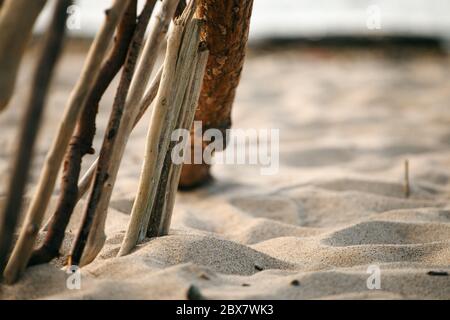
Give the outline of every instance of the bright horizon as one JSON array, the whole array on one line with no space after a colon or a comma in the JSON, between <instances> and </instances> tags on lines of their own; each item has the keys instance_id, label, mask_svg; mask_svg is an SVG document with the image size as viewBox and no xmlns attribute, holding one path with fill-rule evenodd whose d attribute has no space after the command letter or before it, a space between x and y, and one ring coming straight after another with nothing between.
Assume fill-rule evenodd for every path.
<instances>
[{"instance_id":1,"label":"bright horizon","mask_svg":"<svg viewBox=\"0 0 450 320\"><path fill-rule=\"evenodd\" d=\"M268 0L255 0L250 35L251 40L257 40L263 38L292 37L320 37L330 35L353 35L357 36L388 35L405 35L438 37L450 39L450 2L443 0L399 0L395 1L383 0L374 1L370 0L355 1L345 0L338 1L332 0L279 0L275 2ZM99 0L95 1L83 0L77 0L77 4L81 9L81 29L71 31L73 35L84 36L92 36L98 28L102 20L102 11L112 2L108 0ZM381 14L381 30L369 30L366 25L368 17L368 8L374 5L378 6ZM47 9L38 22L38 29L42 28L48 15ZM144 2L140 0L140 6Z\"/></svg>"}]
</instances>

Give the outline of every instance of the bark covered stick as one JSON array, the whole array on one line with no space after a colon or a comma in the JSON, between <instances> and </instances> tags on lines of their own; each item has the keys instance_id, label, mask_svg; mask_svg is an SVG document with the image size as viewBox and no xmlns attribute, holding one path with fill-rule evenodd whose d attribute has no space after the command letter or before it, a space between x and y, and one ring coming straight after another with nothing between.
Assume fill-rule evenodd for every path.
<instances>
[{"instance_id":1,"label":"bark covered stick","mask_svg":"<svg viewBox=\"0 0 450 320\"><path fill-rule=\"evenodd\" d=\"M244 61L253 4L253 0L234 1L230 0L200 0L197 12L197 17L204 20L202 31L202 41L206 41L210 54L199 102L199 106L195 117L195 121L202 121L204 131L211 128L222 130L226 138L225 130L231 127L231 112ZM210 167L207 163L195 164L192 160L190 164L184 164L179 184L181 188L192 188L200 185L209 180L210 176L209 172ZM194 132L190 132L192 140L196 139ZM194 150L190 153L194 156Z\"/></svg>"},{"instance_id":2,"label":"bark covered stick","mask_svg":"<svg viewBox=\"0 0 450 320\"><path fill-rule=\"evenodd\" d=\"M6 0L0 11L0 95L0 112L5 109L13 94L18 70L35 22L38 16L47 2L46 0Z\"/></svg>"},{"instance_id":3,"label":"bark covered stick","mask_svg":"<svg viewBox=\"0 0 450 320\"><path fill-rule=\"evenodd\" d=\"M8 283L13 283L24 270L30 258L38 231L49 202L63 158L73 132L76 123L86 101L88 92L99 75L100 67L108 48L119 20L128 5L130 0L115 0L111 9L106 12L106 19L89 51L85 65L80 77L68 100L64 115L59 127L57 135L47 155L34 197L27 212L25 221L20 233L19 238L8 263L4 273L5 279Z\"/></svg>"},{"instance_id":4,"label":"bark covered stick","mask_svg":"<svg viewBox=\"0 0 450 320\"><path fill-rule=\"evenodd\" d=\"M77 185L80 173L82 158L87 154L93 154L92 145L96 129L95 122L99 104L102 97L112 81L121 68L126 58L128 50L136 25L137 0L132 0L129 5L118 26L115 42L103 64L99 75L88 96L85 107L81 114L74 134L72 137L64 162L64 170L61 185L61 191L56 210L49 224L45 238L41 246L34 251L29 263L29 265L34 265L48 262L59 255L59 250L65 235L65 231L75 206L78 200L78 190ZM140 23L147 25L153 6L148 10L144 10Z\"/></svg>"},{"instance_id":5,"label":"bark covered stick","mask_svg":"<svg viewBox=\"0 0 450 320\"><path fill-rule=\"evenodd\" d=\"M144 96L144 97L140 104L138 117L134 121L133 128L134 129L146 112L154 100L157 94L158 89L160 84L162 72L162 66L158 71ZM78 195L78 199L82 198L84 194L88 191L90 184L95 176L95 172L98 162L98 158L96 158L92 164L83 176L80 181L78 188L79 192Z\"/></svg>"},{"instance_id":6,"label":"bark covered stick","mask_svg":"<svg viewBox=\"0 0 450 320\"><path fill-rule=\"evenodd\" d=\"M2 274L6 261L7 255L11 247L14 232L21 208L23 195L27 180L37 133L40 125L43 110L54 70L62 49L65 32L65 24L67 16L67 9L71 4L72 0L61 0L57 4L54 10L53 17L47 31L41 52L38 59L32 85L32 90L30 94L23 122L19 133L18 148L16 155L13 159L12 172L9 184L7 200L0 217L0 275Z\"/></svg>"},{"instance_id":7,"label":"bark covered stick","mask_svg":"<svg viewBox=\"0 0 450 320\"><path fill-rule=\"evenodd\" d=\"M135 34L129 48L118 88L115 97L110 117L101 149L92 188L84 214L81 227L76 237L71 253L71 263L78 265L88 237L90 230L103 189L103 185L108 181L108 163L113 153L117 135L116 134L120 125L130 87L136 68L138 58L142 47L146 29L156 2L155 0L148 0L144 9L144 17L137 26Z\"/></svg>"},{"instance_id":8,"label":"bark covered stick","mask_svg":"<svg viewBox=\"0 0 450 320\"><path fill-rule=\"evenodd\" d=\"M184 113L184 117L179 120L179 128L187 130L191 129L196 111L203 81L209 53L207 50L200 53L191 87L189 98L187 100L186 105L186 109ZM164 192L165 196L164 206L160 206L162 212L162 216L159 230L158 231L158 236L168 235L170 225L177 191L182 168L182 164L174 164L171 162L166 189Z\"/></svg>"},{"instance_id":9,"label":"bark covered stick","mask_svg":"<svg viewBox=\"0 0 450 320\"><path fill-rule=\"evenodd\" d=\"M198 30L199 26L197 21L192 20L195 3L191 2L188 8L179 20L175 24L169 37L161 83L153 110L148 133L143 169L142 168L137 197L134 203L128 228L120 250L119 255L126 255L147 232L149 218L165 153L167 150L171 132L171 128L175 125L184 93L189 81L199 41Z\"/></svg>"},{"instance_id":10,"label":"bark covered stick","mask_svg":"<svg viewBox=\"0 0 450 320\"><path fill-rule=\"evenodd\" d=\"M107 181L102 184L97 185L98 191L94 191L94 185L91 193L99 191L100 197L91 206L91 210L95 209L93 220L86 220L86 225L82 228L86 228L87 240L82 237L73 245L76 250L76 256L73 256L73 262L78 262L82 265L89 263L97 256L104 244L106 237L104 230L108 207L114 185L128 139L138 115L140 111L139 107L154 67L161 45L168 30L171 20L174 15L178 4L178 0L163 0L151 21L149 35L140 58L135 75L132 81L129 94L127 98L125 106L118 131L114 133L115 141L107 157L106 166L102 170L106 170ZM78 256L82 253L82 257Z\"/></svg>"}]
</instances>

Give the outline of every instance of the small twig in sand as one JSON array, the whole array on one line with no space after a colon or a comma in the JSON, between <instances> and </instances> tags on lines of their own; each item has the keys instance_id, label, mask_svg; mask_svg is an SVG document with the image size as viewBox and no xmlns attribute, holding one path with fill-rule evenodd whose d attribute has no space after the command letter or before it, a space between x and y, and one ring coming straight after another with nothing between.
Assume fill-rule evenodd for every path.
<instances>
[{"instance_id":1,"label":"small twig in sand","mask_svg":"<svg viewBox=\"0 0 450 320\"><path fill-rule=\"evenodd\" d=\"M404 165L404 193L406 198L409 198L410 196L410 191L411 193L410 187L409 170L409 160L405 160Z\"/></svg>"},{"instance_id":2,"label":"small twig in sand","mask_svg":"<svg viewBox=\"0 0 450 320\"><path fill-rule=\"evenodd\" d=\"M0 112L7 106L13 94L17 75L19 67L35 22L38 16L47 2L46 0L6 0L0 11L0 95Z\"/></svg>"},{"instance_id":3,"label":"small twig in sand","mask_svg":"<svg viewBox=\"0 0 450 320\"><path fill-rule=\"evenodd\" d=\"M58 256L60 247L65 235L65 230L69 222L71 215L78 200L78 189L77 185L81 168L81 162L83 157L87 154L93 154L92 145L96 129L95 121L100 100L114 78L121 68L125 61L130 43L133 36L136 25L137 0L132 0L123 16L117 29L117 33L114 45L103 64L99 75L96 82L91 90L87 99L86 105L78 121L78 124L65 157L63 175L61 185L61 191L56 210L48 226L46 236L40 247L34 251L29 263L30 266L47 262ZM149 10L144 10L143 15L140 19L140 23L147 24L152 12L153 5Z\"/></svg>"},{"instance_id":4,"label":"small twig in sand","mask_svg":"<svg viewBox=\"0 0 450 320\"><path fill-rule=\"evenodd\" d=\"M39 128L41 118L54 70L62 49L65 32L65 24L67 16L67 9L73 1L69 0L63 0L58 2L55 8L52 20L49 26L37 64L32 85L32 91L29 97L24 119L21 126L18 143L18 149L13 161L11 178L9 183L7 200L0 217L0 275L2 274L5 264L7 256L12 244L12 240L22 203L22 198L27 180L37 133Z\"/></svg>"},{"instance_id":5,"label":"small twig in sand","mask_svg":"<svg viewBox=\"0 0 450 320\"><path fill-rule=\"evenodd\" d=\"M109 150L105 150L104 160L105 166L100 168L101 158L97 166L96 180L101 169L106 171L103 177L107 177L106 181L99 181L101 184L92 187L91 195L97 194L98 199L91 197L95 202L89 210L95 211L93 215L93 221L85 220L86 225L91 224L91 228L86 228L88 237L86 244L82 244L84 235L79 237L80 242L76 241L73 248L77 250L72 258L72 262L79 262L80 265L84 265L92 261L100 251L103 246L106 236L104 230L108 207L112 192L128 138L140 112L140 105L162 43L168 30L169 26L178 4L178 0L163 0L151 21L149 35L140 58L135 75L130 86L130 90L121 119L120 125L115 132L107 132L107 138L114 136L114 142ZM89 199L88 206L91 205Z\"/></svg>"},{"instance_id":6,"label":"small twig in sand","mask_svg":"<svg viewBox=\"0 0 450 320\"><path fill-rule=\"evenodd\" d=\"M18 277L25 269L31 255L36 238L50 199L63 158L79 116L84 107L89 90L95 82L99 74L101 65L107 51L115 30L120 18L126 10L130 0L115 0L111 9L106 11L106 19L94 42L89 51L85 66L77 83L68 101L62 121L58 130L58 134L47 155L36 191L26 215L26 218L20 233L19 238L8 263L4 273L5 279L7 283L12 283L16 281ZM28 5L30 1L26 1Z\"/></svg>"}]
</instances>

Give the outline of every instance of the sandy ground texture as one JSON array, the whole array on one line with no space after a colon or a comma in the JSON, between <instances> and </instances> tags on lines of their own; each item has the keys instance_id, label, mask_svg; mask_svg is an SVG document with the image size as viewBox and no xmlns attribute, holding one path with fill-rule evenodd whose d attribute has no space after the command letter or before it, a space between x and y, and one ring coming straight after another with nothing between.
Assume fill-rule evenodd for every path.
<instances>
[{"instance_id":1,"label":"sandy ground texture","mask_svg":"<svg viewBox=\"0 0 450 320\"><path fill-rule=\"evenodd\" d=\"M450 57L432 50L371 49L287 48L250 53L233 114L235 128L280 128L280 167L277 175L261 176L259 167L248 165L219 165L214 168L215 182L208 187L194 192L178 194L170 235L141 244L130 256L115 258L126 227L138 182L144 148L148 115L134 132L127 148L109 211L107 244L99 257L90 265L82 269L81 290L69 290L66 286L67 274L56 264L34 267L28 270L20 282L13 286L0 286L0 299L66 298L71 299L185 299L193 292L207 299L337 299L360 298L369 299L450 298L450 227ZM32 194L44 156L52 140L65 103L81 69L84 57L80 48L70 47L60 64L45 115L45 125L40 134L28 195ZM30 53L21 71L17 93L9 109L0 115L0 194L4 197L10 159L31 76L32 61ZM98 152L115 90L110 90L102 102L96 148ZM380 267L381 290L368 290L369 266ZM403 187L404 159L410 162L411 197L406 198ZM68 251L84 202L77 207L63 250ZM92 162L91 155L84 164Z\"/></svg>"}]
</instances>

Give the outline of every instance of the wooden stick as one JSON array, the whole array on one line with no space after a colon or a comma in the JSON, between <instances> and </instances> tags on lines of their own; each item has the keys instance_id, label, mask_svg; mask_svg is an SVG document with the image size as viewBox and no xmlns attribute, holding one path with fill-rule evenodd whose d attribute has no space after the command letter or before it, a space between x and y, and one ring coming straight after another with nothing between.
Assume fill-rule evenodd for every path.
<instances>
[{"instance_id":1,"label":"wooden stick","mask_svg":"<svg viewBox=\"0 0 450 320\"><path fill-rule=\"evenodd\" d=\"M253 0L232 1L228 0L199 0L197 16L205 22L202 29L202 41L206 41L210 54L207 66L198 108L195 118L196 121L202 121L203 129L207 130L211 128L222 130L224 138L228 135L224 132L231 127L231 112L244 61L253 4ZM190 164L184 164L180 180L180 187L186 189L192 188L202 185L210 179L210 167L207 163L196 164L192 160ZM194 132L191 132L191 139L195 142L196 138ZM190 154L194 155L193 149ZM223 141L225 146L227 141ZM203 147L207 146L206 142Z\"/></svg>"},{"instance_id":2,"label":"wooden stick","mask_svg":"<svg viewBox=\"0 0 450 320\"><path fill-rule=\"evenodd\" d=\"M118 256L127 254L147 232L151 209L151 204L153 203L161 170L171 133L177 119L183 97L191 75L192 67L195 61L199 40L199 20L192 20L195 7L194 2L190 2L189 6L180 19L176 21L173 29L169 37L162 78L153 110L147 140L144 164L142 169L137 198L134 203L128 228Z\"/></svg>"},{"instance_id":3,"label":"wooden stick","mask_svg":"<svg viewBox=\"0 0 450 320\"><path fill-rule=\"evenodd\" d=\"M146 112L154 100L157 94L161 79L163 68L162 66L158 71L143 98L140 104L138 117L136 119L133 125L133 129L134 129ZM95 175L95 171L98 163L99 158L96 158L92 164L83 176L80 181L78 188L79 192L78 195L78 199L82 198L88 190L93 179Z\"/></svg>"},{"instance_id":4,"label":"wooden stick","mask_svg":"<svg viewBox=\"0 0 450 320\"><path fill-rule=\"evenodd\" d=\"M191 87L189 98L186 103L186 109L184 112L184 117L179 120L179 127L187 130L191 129L196 111L204 77L207 62L209 54L209 51L204 51L199 54L199 57ZM160 227L158 231L158 236L167 235L169 231L175 200L180 178L182 166L181 164L172 164L169 171L168 182L164 194L166 195L164 205L159 207L162 211L162 215ZM154 206L158 208L158 205Z\"/></svg>"},{"instance_id":5,"label":"wooden stick","mask_svg":"<svg viewBox=\"0 0 450 320\"><path fill-rule=\"evenodd\" d=\"M156 148L153 150L158 150L156 166L156 175L148 175L143 173L142 176L146 179L149 177L157 178L158 184L164 185L167 183L168 171L163 173L165 159L168 158L166 163L171 163L171 158L169 153L170 149L170 141L171 133L176 129L176 125L185 97L187 88L190 86L196 63L198 46L199 46L199 32L200 22L197 20L192 24L194 28L190 30L190 25L187 25L186 32L183 37L183 45L187 43L188 47L184 50L183 46L180 50L180 54L177 61L177 66L176 75L180 78L175 93L175 98L173 104L174 111L171 115L169 125L164 126L158 144L160 151ZM151 216L152 208L158 203L155 200L157 196L158 185L156 184L151 187L148 200L146 202L146 216L144 221L148 226L143 225L141 233L141 241L145 236L152 237L157 236L157 234L161 220L161 214ZM186 60L191 63L182 64L182 60L184 56L191 57ZM149 162L149 169L153 164ZM185 40L190 33L193 34ZM145 167L146 161L144 161L144 173ZM163 144L164 148L160 148ZM162 177L164 181L160 181Z\"/></svg>"},{"instance_id":6,"label":"wooden stick","mask_svg":"<svg viewBox=\"0 0 450 320\"><path fill-rule=\"evenodd\" d=\"M28 262L32 252L35 240L53 190L65 151L72 135L75 125L82 110L85 104L89 90L95 82L99 74L101 63L104 58L118 22L128 5L130 0L115 0L111 9L106 11L106 19L91 48L88 54L87 61L83 70L81 76L68 101L63 119L60 125L57 136L46 158L35 195L27 212L26 219L20 233L18 241L15 247L5 270L4 276L7 283L13 283L24 270Z\"/></svg>"},{"instance_id":7,"label":"wooden stick","mask_svg":"<svg viewBox=\"0 0 450 320\"><path fill-rule=\"evenodd\" d=\"M101 169L100 164L100 158L97 168L97 175L99 170L105 170L104 177L108 177L108 180L93 186L91 193L99 196L92 197L93 202L88 204L90 211L94 213L91 221L85 219L86 225L82 228L87 231L75 243L72 259L71 263L77 263L84 265L91 262L97 255L103 246L106 236L104 231L107 211L112 192L123 155L127 141L139 113L139 106L146 88L162 43L178 4L178 0L163 0L158 11L152 19L150 32L139 62L135 76L132 81L128 98L127 99L118 131L114 133L114 142L109 150L105 154L105 165ZM87 242L83 237L87 235Z\"/></svg>"},{"instance_id":8,"label":"wooden stick","mask_svg":"<svg viewBox=\"0 0 450 320\"><path fill-rule=\"evenodd\" d=\"M67 16L67 9L71 4L72 0L63 0L58 2L54 10L53 17L46 34L42 49L39 56L34 74L32 89L27 105L25 114L20 131L18 143L18 149L12 163L12 175L9 183L7 200L0 217L0 275L2 274L6 262L7 256L12 244L13 236L21 208L23 195L27 180L35 142L47 96L54 70L62 49L65 32L65 24Z\"/></svg>"},{"instance_id":9,"label":"wooden stick","mask_svg":"<svg viewBox=\"0 0 450 320\"><path fill-rule=\"evenodd\" d=\"M404 190L405 198L409 198L410 196L410 188L409 171L409 160L405 160L404 165Z\"/></svg>"},{"instance_id":10,"label":"wooden stick","mask_svg":"<svg viewBox=\"0 0 450 320\"><path fill-rule=\"evenodd\" d=\"M109 177L108 170L108 164L114 150L114 146L124 110L125 106L126 100L135 71L139 54L141 50L147 25L154 7L156 1L152 0L146 3L146 24L142 23L137 27L136 32L128 52L124 68L116 94L112 110L101 149L92 188L84 214L81 226L73 245L70 257L71 260L70 265L74 264L78 266L89 234L99 201L103 191L103 186L107 181Z\"/></svg>"},{"instance_id":11,"label":"wooden stick","mask_svg":"<svg viewBox=\"0 0 450 320\"><path fill-rule=\"evenodd\" d=\"M132 129L134 129L146 112L152 103L156 96L160 84L163 67L161 66L148 88L140 104L138 117L136 119ZM78 187L77 202L84 196L89 189L94 179L98 162L98 158L97 157L79 181ZM45 225L42 229L43 231L47 231L49 227L51 221L53 217L51 217L45 224Z\"/></svg>"},{"instance_id":12,"label":"wooden stick","mask_svg":"<svg viewBox=\"0 0 450 320\"><path fill-rule=\"evenodd\" d=\"M35 22L46 3L46 0L6 0L0 12L0 80L0 112L7 106L13 94L18 71L23 56Z\"/></svg>"},{"instance_id":13,"label":"wooden stick","mask_svg":"<svg viewBox=\"0 0 450 320\"><path fill-rule=\"evenodd\" d=\"M144 97L140 103L139 113L135 121L132 130L137 125L152 103L155 98L160 84L163 66L161 66L152 82L147 90L144 95ZM88 169L81 179L78 185L78 194L77 202L83 197L90 187L95 175L95 173L98 161L97 157L92 164ZM178 5L175 14L174 19L181 15L184 10L186 6L186 0L181 0ZM47 231L52 217L46 222L43 231Z\"/></svg>"},{"instance_id":14,"label":"wooden stick","mask_svg":"<svg viewBox=\"0 0 450 320\"><path fill-rule=\"evenodd\" d=\"M147 233L147 237L155 237L159 235L160 226L163 218L163 213L165 209L166 201L169 195L167 194L168 190L167 186L169 182L170 170L171 172L173 166L172 155L172 151L176 144L174 141L170 141L169 146L164 158L158 185L155 196L155 198L150 215L150 224ZM175 129L182 128L183 122L186 115L187 102L189 99L190 92L186 92L176 123ZM190 75L188 88L192 88L195 74L193 70Z\"/></svg>"},{"instance_id":15,"label":"wooden stick","mask_svg":"<svg viewBox=\"0 0 450 320\"><path fill-rule=\"evenodd\" d=\"M59 255L59 250L65 235L65 231L70 219L72 213L78 200L78 189L77 185L81 168L81 162L83 157L87 154L93 154L92 145L96 129L95 122L96 117L100 100L114 78L121 68L125 61L127 54L136 26L136 22L137 0L132 0L125 12L117 29L117 33L114 46L110 51L106 60L103 62L101 70L96 82L91 90L87 99L86 105L82 113L66 154L64 164L64 171L61 184L61 192L56 210L49 225L45 239L39 248L34 251L30 260L29 265L34 265L48 262ZM155 0L151 0L150 6L144 8L143 15L141 15L139 23L144 25L141 29L146 28L154 6Z\"/></svg>"}]
</instances>

